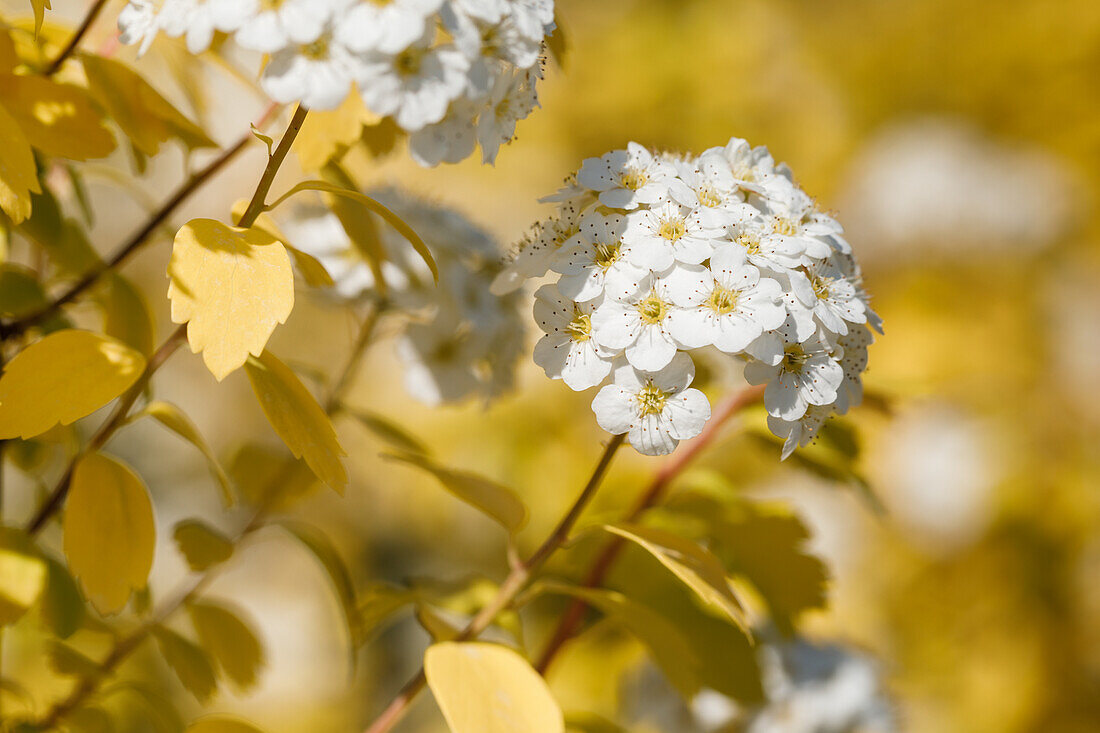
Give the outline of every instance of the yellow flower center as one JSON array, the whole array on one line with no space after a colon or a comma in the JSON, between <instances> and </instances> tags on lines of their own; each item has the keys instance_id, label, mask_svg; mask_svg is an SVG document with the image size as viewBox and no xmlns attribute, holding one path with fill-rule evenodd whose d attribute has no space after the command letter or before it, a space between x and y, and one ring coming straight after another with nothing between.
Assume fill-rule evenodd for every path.
<instances>
[{"instance_id":1,"label":"yellow flower center","mask_svg":"<svg viewBox=\"0 0 1100 733\"><path fill-rule=\"evenodd\" d=\"M740 291L726 288L716 284L710 295L704 303L705 306L711 309L720 315L728 314L736 309L739 299Z\"/></svg>"},{"instance_id":2,"label":"yellow flower center","mask_svg":"<svg viewBox=\"0 0 1100 733\"><path fill-rule=\"evenodd\" d=\"M831 280L815 274L810 274L809 279L813 290L817 298L822 300L827 299L831 296Z\"/></svg>"},{"instance_id":3,"label":"yellow flower center","mask_svg":"<svg viewBox=\"0 0 1100 733\"><path fill-rule=\"evenodd\" d=\"M793 236L797 234L798 230L798 224L792 220L779 217L776 217L773 222L773 231L778 234L786 236Z\"/></svg>"},{"instance_id":4,"label":"yellow flower center","mask_svg":"<svg viewBox=\"0 0 1100 733\"><path fill-rule=\"evenodd\" d=\"M802 369L809 357L804 351L801 345L793 344L785 347L784 355L781 364L782 370L795 374L801 373Z\"/></svg>"},{"instance_id":5,"label":"yellow flower center","mask_svg":"<svg viewBox=\"0 0 1100 733\"><path fill-rule=\"evenodd\" d=\"M591 335L591 318L589 314L581 312L578 306L574 306L574 318L566 327L566 332L573 341L578 342L583 342L588 340Z\"/></svg>"},{"instance_id":6,"label":"yellow flower center","mask_svg":"<svg viewBox=\"0 0 1100 733\"><path fill-rule=\"evenodd\" d=\"M651 325L658 323L664 318L667 313L667 304L656 293L652 293L637 304L636 307L644 323Z\"/></svg>"},{"instance_id":7,"label":"yellow flower center","mask_svg":"<svg viewBox=\"0 0 1100 733\"><path fill-rule=\"evenodd\" d=\"M753 170L750 166L743 164L733 166L732 171L735 178L740 181L751 182L754 180L754 174Z\"/></svg>"},{"instance_id":8,"label":"yellow flower center","mask_svg":"<svg viewBox=\"0 0 1100 733\"><path fill-rule=\"evenodd\" d=\"M669 219L662 222L658 230L658 235L663 238L671 242L675 242L681 238L686 234L686 225L682 219Z\"/></svg>"},{"instance_id":9,"label":"yellow flower center","mask_svg":"<svg viewBox=\"0 0 1100 733\"><path fill-rule=\"evenodd\" d=\"M414 47L410 47L395 57L393 62L396 70L403 76L408 76L416 74L420 71L424 54L424 49Z\"/></svg>"},{"instance_id":10,"label":"yellow flower center","mask_svg":"<svg viewBox=\"0 0 1100 733\"><path fill-rule=\"evenodd\" d=\"M594 263L604 271L608 270L614 263L620 259L620 254L621 242L615 242L613 243L599 243L595 245L595 250Z\"/></svg>"},{"instance_id":11,"label":"yellow flower center","mask_svg":"<svg viewBox=\"0 0 1100 733\"><path fill-rule=\"evenodd\" d=\"M634 191L638 190L648 182L648 176L645 171L637 168L629 168L620 175L620 181L623 187Z\"/></svg>"},{"instance_id":12,"label":"yellow flower center","mask_svg":"<svg viewBox=\"0 0 1100 733\"><path fill-rule=\"evenodd\" d=\"M656 415L661 414L667 401L669 395L656 387L650 380L636 396L641 416Z\"/></svg>"},{"instance_id":13,"label":"yellow flower center","mask_svg":"<svg viewBox=\"0 0 1100 733\"><path fill-rule=\"evenodd\" d=\"M301 53L308 58L316 60L321 60L327 58L329 54L329 44L327 36L323 36L315 41L307 45L301 47Z\"/></svg>"},{"instance_id":14,"label":"yellow flower center","mask_svg":"<svg viewBox=\"0 0 1100 733\"><path fill-rule=\"evenodd\" d=\"M737 243L745 248L748 254L752 255L756 255L760 254L760 239L752 233L745 232L738 235L736 239Z\"/></svg>"},{"instance_id":15,"label":"yellow flower center","mask_svg":"<svg viewBox=\"0 0 1100 733\"><path fill-rule=\"evenodd\" d=\"M697 191L698 201L702 206L711 207L716 207L722 204L723 200L721 195L712 187L708 185L705 185Z\"/></svg>"}]
</instances>

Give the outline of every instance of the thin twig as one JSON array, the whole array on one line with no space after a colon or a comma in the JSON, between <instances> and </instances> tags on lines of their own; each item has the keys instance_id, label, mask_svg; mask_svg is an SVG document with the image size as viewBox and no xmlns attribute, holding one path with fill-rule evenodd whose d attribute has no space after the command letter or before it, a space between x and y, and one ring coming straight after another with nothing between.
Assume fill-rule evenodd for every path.
<instances>
[{"instance_id":1,"label":"thin twig","mask_svg":"<svg viewBox=\"0 0 1100 733\"><path fill-rule=\"evenodd\" d=\"M669 485L703 450L712 444L726 422L746 407L758 401L762 397L763 387L749 387L732 395L721 404L704 430L695 438L686 444L659 469L624 521L634 522L648 509L656 505L662 500ZM545 649L535 665L536 670L544 674L555 657L567 641L575 635L583 619L587 605L582 599L574 599L561 618ZM623 548L624 540L620 536L611 539L590 568L583 582L585 588L599 587Z\"/></svg>"},{"instance_id":2,"label":"thin twig","mask_svg":"<svg viewBox=\"0 0 1100 733\"><path fill-rule=\"evenodd\" d=\"M493 622L497 615L507 608L552 554L566 541L573 527L597 491L617 450L623 445L625 438L625 434L615 436L609 441L598 463L586 485L570 509L547 538L527 560L514 567L501 585L495 598L483 608L455 638L458 642L476 638ZM426 677L422 667L401 689L397 695L367 729L364 733L386 733L403 717L412 701L426 684Z\"/></svg>"},{"instance_id":3,"label":"thin twig","mask_svg":"<svg viewBox=\"0 0 1100 733\"><path fill-rule=\"evenodd\" d=\"M85 16L81 24L63 49L44 71L44 76L52 76L60 69L66 59L72 55L87 32L92 26L107 3L107 0L96 0Z\"/></svg>"}]
</instances>

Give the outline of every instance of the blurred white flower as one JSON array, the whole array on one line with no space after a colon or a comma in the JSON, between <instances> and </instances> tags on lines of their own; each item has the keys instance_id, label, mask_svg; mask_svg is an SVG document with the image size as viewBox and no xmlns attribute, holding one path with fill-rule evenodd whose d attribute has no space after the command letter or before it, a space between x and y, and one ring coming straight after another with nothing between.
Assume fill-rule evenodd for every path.
<instances>
[{"instance_id":1,"label":"blurred white flower","mask_svg":"<svg viewBox=\"0 0 1100 733\"><path fill-rule=\"evenodd\" d=\"M196 54L206 50L213 39L215 30L228 33L237 30L250 16L253 11L252 0L166 0L159 15L159 23L165 34L171 37L185 36L187 48L191 53Z\"/></svg>"}]
</instances>

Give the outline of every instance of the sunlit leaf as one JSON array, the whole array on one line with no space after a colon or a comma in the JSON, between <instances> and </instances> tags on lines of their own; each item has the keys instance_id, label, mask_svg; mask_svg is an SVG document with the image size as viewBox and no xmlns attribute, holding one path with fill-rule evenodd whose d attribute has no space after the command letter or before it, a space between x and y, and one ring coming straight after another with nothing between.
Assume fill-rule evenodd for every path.
<instances>
[{"instance_id":1,"label":"sunlit leaf","mask_svg":"<svg viewBox=\"0 0 1100 733\"><path fill-rule=\"evenodd\" d=\"M207 367L219 381L244 364L249 355L259 356L276 326L286 321L294 305L294 283L290 260L282 244L262 230L232 228L211 219L195 219L183 226L176 235L168 271L171 279L168 295L172 302L171 315L174 323L188 323L187 336L193 353L202 352Z\"/></svg>"},{"instance_id":2,"label":"sunlit leaf","mask_svg":"<svg viewBox=\"0 0 1100 733\"><path fill-rule=\"evenodd\" d=\"M201 703L209 699L216 690L216 677L211 661L201 647L177 633L157 624L152 631L164 660L173 671L183 686Z\"/></svg>"},{"instance_id":3,"label":"sunlit leaf","mask_svg":"<svg viewBox=\"0 0 1100 733\"><path fill-rule=\"evenodd\" d=\"M167 402L155 401L150 403L143 409L142 414L150 416L191 444L202 453L221 489L226 506L233 504L232 488L228 477L213 451L202 436L197 427L179 407Z\"/></svg>"},{"instance_id":4,"label":"sunlit leaf","mask_svg":"<svg viewBox=\"0 0 1100 733\"><path fill-rule=\"evenodd\" d=\"M173 531L174 540L191 569L196 572L202 572L229 559L234 551L234 544L221 533L198 520L184 520L177 524Z\"/></svg>"},{"instance_id":5,"label":"sunlit leaf","mask_svg":"<svg viewBox=\"0 0 1100 733\"><path fill-rule=\"evenodd\" d=\"M91 92L132 141L137 150L148 156L154 156L158 151L161 143L172 138L178 138L189 148L217 147L216 143L174 107L138 74L123 63L92 54L80 54Z\"/></svg>"},{"instance_id":6,"label":"sunlit leaf","mask_svg":"<svg viewBox=\"0 0 1100 733\"><path fill-rule=\"evenodd\" d=\"M31 215L31 193L41 193L33 154L29 143L17 122L1 103L0 106L0 208L15 224L19 224Z\"/></svg>"},{"instance_id":7,"label":"sunlit leaf","mask_svg":"<svg viewBox=\"0 0 1100 733\"><path fill-rule=\"evenodd\" d=\"M445 642L431 645L425 653L424 668L427 681L452 733L563 733L564 722L561 710L542 678L523 657L507 647L479 642Z\"/></svg>"},{"instance_id":8,"label":"sunlit leaf","mask_svg":"<svg viewBox=\"0 0 1100 733\"><path fill-rule=\"evenodd\" d=\"M106 334L115 338L148 356L153 352L155 340L155 328L153 318L144 296L125 278L111 271L102 280L95 297L104 315L104 330Z\"/></svg>"},{"instance_id":9,"label":"sunlit leaf","mask_svg":"<svg viewBox=\"0 0 1100 733\"><path fill-rule=\"evenodd\" d=\"M11 550L0 548L0 626L12 624L20 618L38 599L45 587L47 580L47 567L40 557Z\"/></svg>"},{"instance_id":10,"label":"sunlit leaf","mask_svg":"<svg viewBox=\"0 0 1100 733\"><path fill-rule=\"evenodd\" d=\"M0 380L0 439L35 437L59 423L67 425L97 410L130 388L139 377L145 366L145 358L139 353L119 342L96 333L78 330L64 330L50 334L20 352L6 367Z\"/></svg>"},{"instance_id":11,"label":"sunlit leaf","mask_svg":"<svg viewBox=\"0 0 1100 733\"><path fill-rule=\"evenodd\" d=\"M221 715L200 718L187 727L185 733L262 733L260 729L240 719Z\"/></svg>"},{"instance_id":12,"label":"sunlit leaf","mask_svg":"<svg viewBox=\"0 0 1100 733\"><path fill-rule=\"evenodd\" d=\"M396 214L376 200L357 191L347 189L325 181L307 181L298 184L266 208L273 209L290 197L303 191L319 191L346 198L359 203L382 218L406 238L428 266L437 282L439 277L437 266L427 246L415 231Z\"/></svg>"},{"instance_id":13,"label":"sunlit leaf","mask_svg":"<svg viewBox=\"0 0 1100 733\"><path fill-rule=\"evenodd\" d=\"M125 606L133 590L145 587L152 564L155 539L155 529L152 505L145 485L131 469L112 458L94 452L82 458L75 467L63 519L63 547L70 567L92 605L102 613L115 613Z\"/></svg>"},{"instance_id":14,"label":"sunlit leaf","mask_svg":"<svg viewBox=\"0 0 1100 733\"><path fill-rule=\"evenodd\" d=\"M77 160L105 157L117 147L114 137L103 124L103 118L85 89L74 85L56 82L41 76L19 75L0 75L0 99L4 99L4 106L19 125L29 144L47 155Z\"/></svg>"},{"instance_id":15,"label":"sunlit leaf","mask_svg":"<svg viewBox=\"0 0 1100 733\"><path fill-rule=\"evenodd\" d=\"M291 370L269 352L265 351L257 358L250 358L246 365L246 371L255 393L270 424L295 457L302 458L318 478L342 494L347 482L347 474L340 457L346 454L340 446L330 419L326 413Z\"/></svg>"},{"instance_id":16,"label":"sunlit leaf","mask_svg":"<svg viewBox=\"0 0 1100 733\"><path fill-rule=\"evenodd\" d=\"M68 645L55 640L47 644L47 657L51 668L59 675L86 678L96 677L99 671L99 664L80 652Z\"/></svg>"},{"instance_id":17,"label":"sunlit leaf","mask_svg":"<svg viewBox=\"0 0 1100 733\"><path fill-rule=\"evenodd\" d=\"M471 472L453 470L440 466L427 456L415 453L392 453L385 456L420 468L434 475L446 489L465 502L485 513L513 533L519 530L525 524L527 516L526 508L515 492L510 489Z\"/></svg>"},{"instance_id":18,"label":"sunlit leaf","mask_svg":"<svg viewBox=\"0 0 1100 733\"><path fill-rule=\"evenodd\" d=\"M354 408L343 408L343 412L353 417L378 438L401 451L424 455L428 453L426 446L420 441L394 422L376 413Z\"/></svg>"},{"instance_id":19,"label":"sunlit leaf","mask_svg":"<svg viewBox=\"0 0 1100 733\"><path fill-rule=\"evenodd\" d=\"M216 664L240 690L246 691L255 685L259 672L266 663L263 646L250 627L234 612L223 606L205 602L189 604L188 610L200 643Z\"/></svg>"},{"instance_id":20,"label":"sunlit leaf","mask_svg":"<svg viewBox=\"0 0 1100 733\"><path fill-rule=\"evenodd\" d=\"M733 591L725 569L715 555L701 545L662 529L637 525L605 525L604 529L632 542L648 552L690 589L707 605L720 611L734 623L747 630L748 624L743 608Z\"/></svg>"},{"instance_id":21,"label":"sunlit leaf","mask_svg":"<svg viewBox=\"0 0 1100 733\"><path fill-rule=\"evenodd\" d=\"M46 558L48 573L47 585L43 594L40 608L43 619L56 636L63 639L68 638L80 627L85 617L85 609L84 602L76 583L67 569L60 563L50 558Z\"/></svg>"},{"instance_id":22,"label":"sunlit leaf","mask_svg":"<svg viewBox=\"0 0 1100 733\"><path fill-rule=\"evenodd\" d=\"M303 170L319 170L340 151L354 144L359 138L364 125L374 124L382 118L369 111L364 104L360 94L350 93L340 106L331 110L311 110L296 138L292 149L296 152Z\"/></svg>"},{"instance_id":23,"label":"sunlit leaf","mask_svg":"<svg viewBox=\"0 0 1100 733\"><path fill-rule=\"evenodd\" d=\"M278 523L309 550L320 563L331 581L335 590L347 624L352 645L351 657L354 663L354 650L362 636L362 622L357 605L357 599L350 573L346 565L326 535L315 527L301 522L290 520L284 520Z\"/></svg>"}]
</instances>

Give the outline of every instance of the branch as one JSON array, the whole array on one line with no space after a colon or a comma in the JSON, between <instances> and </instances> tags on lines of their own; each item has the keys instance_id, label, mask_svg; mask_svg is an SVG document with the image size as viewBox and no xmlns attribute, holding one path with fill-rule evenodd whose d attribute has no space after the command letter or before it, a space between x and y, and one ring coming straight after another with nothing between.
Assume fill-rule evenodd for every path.
<instances>
[{"instance_id":1,"label":"branch","mask_svg":"<svg viewBox=\"0 0 1100 733\"><path fill-rule=\"evenodd\" d=\"M92 26L107 3L107 0L96 0L85 16L81 24L60 53L43 72L45 76L53 76L60 68L66 59L72 55L87 32Z\"/></svg>"},{"instance_id":2,"label":"branch","mask_svg":"<svg viewBox=\"0 0 1100 733\"><path fill-rule=\"evenodd\" d=\"M764 387L747 387L726 399L720 406L703 432L689 442L659 469L648 486L624 521L631 522L636 520L648 509L661 501L671 481L683 472L690 463L704 450L712 444L726 422L742 410L761 399ZM534 667L543 675L555 657L567 641L575 635L582 621L587 605L583 600L574 599L560 620L549 642ZM624 539L616 536L607 545L590 568L583 583L584 588L599 587L622 550Z\"/></svg>"},{"instance_id":3,"label":"branch","mask_svg":"<svg viewBox=\"0 0 1100 733\"><path fill-rule=\"evenodd\" d=\"M495 598L478 613L453 640L463 641L477 637L489 626L500 612L507 608L552 554L565 542L573 527L597 491L617 450L623 445L626 435L620 434L613 437L608 443L597 465L583 490L566 514L547 538L527 560L515 566L501 585ZM426 684L425 672L422 667L402 688L398 694L366 730L365 733L384 733L392 728L403 716L414 698Z\"/></svg>"}]
</instances>

